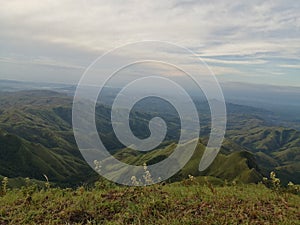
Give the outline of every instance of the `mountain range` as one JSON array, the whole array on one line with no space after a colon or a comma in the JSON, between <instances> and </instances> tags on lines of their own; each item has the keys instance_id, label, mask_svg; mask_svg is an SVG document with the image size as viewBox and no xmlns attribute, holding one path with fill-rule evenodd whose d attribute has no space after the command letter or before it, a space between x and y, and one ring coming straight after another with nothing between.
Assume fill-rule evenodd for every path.
<instances>
[{"instance_id":1,"label":"mountain range","mask_svg":"<svg viewBox=\"0 0 300 225\"><path fill-rule=\"evenodd\" d=\"M12 178L29 177L39 180L44 180L43 174L48 176L51 181L60 185L74 185L96 179L97 175L87 164L83 159L77 147L72 130L72 96L59 92L47 90L25 90L27 91L5 92L0 92L0 175ZM228 118L227 133L220 152L213 164L204 172L198 172L199 161L204 150L210 128L209 123L209 109L206 101L194 101L201 112L201 131L197 147L193 156L183 169L173 176L169 181L175 181L187 178L188 175L198 176L203 175L214 177L221 180L237 181L246 183L253 182L258 182L271 171L275 171L283 182L291 181L295 183L300 183L300 132L294 129L279 126L276 122L277 114L266 110L253 107L227 103ZM160 115L168 124L168 131L164 142L156 149L146 153L134 151L122 145L115 136L110 121L110 106L105 104L98 104L96 108L96 121L100 138L115 157L124 162L132 164L152 164L161 160L168 156L176 146L180 128L178 124L178 116L170 106L165 106L157 99L148 99L148 103L141 103L133 109L130 118L131 129L136 136L143 138L149 136L148 122L152 117Z\"/></svg>"}]
</instances>

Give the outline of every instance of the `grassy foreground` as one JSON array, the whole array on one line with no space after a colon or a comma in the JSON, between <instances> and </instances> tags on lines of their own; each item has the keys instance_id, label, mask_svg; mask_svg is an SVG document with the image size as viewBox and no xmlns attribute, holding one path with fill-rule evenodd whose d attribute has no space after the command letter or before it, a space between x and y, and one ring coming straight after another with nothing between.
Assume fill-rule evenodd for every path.
<instances>
[{"instance_id":1,"label":"grassy foreground","mask_svg":"<svg viewBox=\"0 0 300 225\"><path fill-rule=\"evenodd\" d=\"M0 224L60 224L179 224L300 224L300 196L289 193L281 193L268 189L263 184L213 186L212 184L198 181L187 180L179 183L141 187L122 187L99 181L94 188L87 188L81 187L77 189L46 188L38 190L33 185L14 190L9 190L0 197Z\"/></svg>"}]
</instances>

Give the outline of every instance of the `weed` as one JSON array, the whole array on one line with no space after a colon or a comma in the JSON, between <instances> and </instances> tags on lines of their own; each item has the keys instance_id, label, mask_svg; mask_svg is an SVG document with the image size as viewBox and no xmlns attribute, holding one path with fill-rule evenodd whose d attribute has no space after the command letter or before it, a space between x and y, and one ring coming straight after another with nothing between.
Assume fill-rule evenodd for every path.
<instances>
[{"instance_id":1,"label":"weed","mask_svg":"<svg viewBox=\"0 0 300 225\"><path fill-rule=\"evenodd\" d=\"M144 172L143 178L145 183L143 184L148 185L154 184L154 182L151 175L150 171L149 171L147 166L146 163L143 164Z\"/></svg>"},{"instance_id":2,"label":"weed","mask_svg":"<svg viewBox=\"0 0 300 225\"><path fill-rule=\"evenodd\" d=\"M6 177L4 177L2 181L2 195L5 195L7 192L8 178Z\"/></svg>"},{"instance_id":3,"label":"weed","mask_svg":"<svg viewBox=\"0 0 300 225\"><path fill-rule=\"evenodd\" d=\"M46 180L45 185L45 187L47 190L50 189L50 183L48 178L47 175L44 174L43 176L44 176Z\"/></svg>"},{"instance_id":4,"label":"weed","mask_svg":"<svg viewBox=\"0 0 300 225\"><path fill-rule=\"evenodd\" d=\"M7 190L7 194L1 197L0 206L0 224L12 225L17 224L50 224L54 225L69 224L189 224L298 224L300 217L300 196L288 194L283 201L281 195L276 194L271 190L262 185L249 185L221 186L213 185L206 179L205 185L198 184L186 186L180 182L172 184L135 187L112 186L108 189L80 187L76 190L55 188L51 187L47 190L32 189L31 181L27 181L29 185L23 188L34 190L26 204L21 201L23 194L22 190ZM198 177L192 181L197 181ZM295 185L290 184L290 188Z\"/></svg>"},{"instance_id":5,"label":"weed","mask_svg":"<svg viewBox=\"0 0 300 225\"><path fill-rule=\"evenodd\" d=\"M205 178L205 182L207 186L213 194L216 194L216 190L213 186L209 181L206 176Z\"/></svg>"}]
</instances>

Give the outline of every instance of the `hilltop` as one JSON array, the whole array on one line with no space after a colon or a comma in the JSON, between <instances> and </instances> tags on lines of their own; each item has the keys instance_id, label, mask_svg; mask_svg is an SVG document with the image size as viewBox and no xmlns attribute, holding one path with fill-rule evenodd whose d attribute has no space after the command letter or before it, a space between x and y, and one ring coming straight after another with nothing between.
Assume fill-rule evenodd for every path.
<instances>
[{"instance_id":1,"label":"hilltop","mask_svg":"<svg viewBox=\"0 0 300 225\"><path fill-rule=\"evenodd\" d=\"M212 178L206 177L206 179L194 178L177 183L163 185L163 184L144 187L124 187L105 182L97 182L93 188L81 187L73 190L69 189L49 188L37 189L29 184L19 190L7 191L5 195L0 198L0 224L6 225L23 224L50 224L54 225L69 224L173 224L274 224L299 224L300 216L300 196L288 192L282 193L267 188L261 184L238 185L234 184L220 186L214 185Z\"/></svg>"}]
</instances>

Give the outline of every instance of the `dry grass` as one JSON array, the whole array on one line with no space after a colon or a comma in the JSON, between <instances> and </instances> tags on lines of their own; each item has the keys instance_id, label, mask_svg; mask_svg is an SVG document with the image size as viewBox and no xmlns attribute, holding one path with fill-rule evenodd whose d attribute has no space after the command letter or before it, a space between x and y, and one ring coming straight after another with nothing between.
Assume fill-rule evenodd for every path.
<instances>
[{"instance_id":1,"label":"dry grass","mask_svg":"<svg viewBox=\"0 0 300 225\"><path fill-rule=\"evenodd\" d=\"M36 190L32 187L25 187L19 190L8 191L4 196L0 197L0 225L9 224L15 225L20 224L134 224L300 224L300 196L289 193L279 193L271 190L262 185L238 185L219 187L188 180L184 182L164 185L156 185L145 187L123 187L99 183L95 188L88 189L81 187L76 190L52 188L41 190Z\"/></svg>"}]
</instances>

